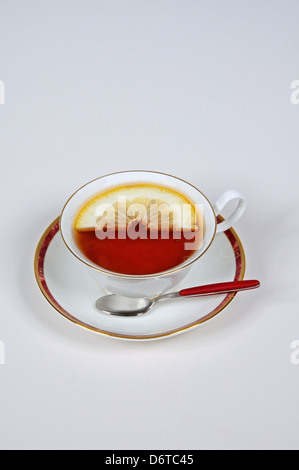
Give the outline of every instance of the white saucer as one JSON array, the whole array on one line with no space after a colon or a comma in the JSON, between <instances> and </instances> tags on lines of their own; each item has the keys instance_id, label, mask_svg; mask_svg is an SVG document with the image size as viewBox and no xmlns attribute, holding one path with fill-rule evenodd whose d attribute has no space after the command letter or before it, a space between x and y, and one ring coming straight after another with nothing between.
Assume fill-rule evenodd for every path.
<instances>
[{"instance_id":1,"label":"white saucer","mask_svg":"<svg viewBox=\"0 0 299 470\"><path fill-rule=\"evenodd\" d=\"M38 244L35 255L35 273L38 284L45 297L56 310L69 320L81 326L98 333L121 339L134 340L149 340L158 339L181 333L189 329L194 328L218 314L232 301L236 294L221 295L198 298L185 298L161 302L146 314L135 317L119 317L106 314L97 310L95 306L95 301L106 292L98 286L85 268L66 248L62 240L59 229L59 217L47 229ZM218 234L209 250L194 265L181 284L174 290L206 284L244 279L246 261L243 247L235 231L231 229L226 232Z\"/></svg>"}]
</instances>

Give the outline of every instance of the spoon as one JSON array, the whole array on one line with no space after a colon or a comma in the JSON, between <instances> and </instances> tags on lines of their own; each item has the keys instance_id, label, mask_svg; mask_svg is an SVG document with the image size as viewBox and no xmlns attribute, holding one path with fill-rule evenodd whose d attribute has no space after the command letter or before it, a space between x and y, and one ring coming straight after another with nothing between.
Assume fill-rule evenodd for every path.
<instances>
[{"instance_id":1,"label":"spoon","mask_svg":"<svg viewBox=\"0 0 299 470\"><path fill-rule=\"evenodd\" d=\"M220 283L194 287L181 290L178 292L168 293L152 299L142 297L138 298L130 298L116 294L112 294L101 297L96 302L96 307L100 310L111 315L124 316L134 316L146 313L153 305L160 301L167 299L171 299L183 297L198 297L212 295L217 295L227 293L234 293L240 291L254 289L260 287L260 282L256 280L245 280L241 281L237 281Z\"/></svg>"}]
</instances>

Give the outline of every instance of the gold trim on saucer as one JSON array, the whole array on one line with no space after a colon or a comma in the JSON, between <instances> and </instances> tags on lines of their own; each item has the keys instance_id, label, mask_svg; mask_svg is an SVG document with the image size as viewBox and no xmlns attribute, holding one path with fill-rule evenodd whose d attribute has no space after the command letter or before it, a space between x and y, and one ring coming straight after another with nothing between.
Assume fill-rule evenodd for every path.
<instances>
[{"instance_id":1,"label":"gold trim on saucer","mask_svg":"<svg viewBox=\"0 0 299 470\"><path fill-rule=\"evenodd\" d=\"M51 223L42 236L37 246L34 259L34 269L35 275L39 288L46 299L52 306L58 312L69 320L91 331L108 336L125 339L138 340L146 340L166 337L180 333L205 322L217 315L225 308L229 305L237 293L228 294L222 302L212 311L207 315L181 328L174 329L161 334L143 335L118 334L92 327L76 318L64 309L56 300L47 285L44 273L44 263L48 247L55 236L59 231L59 217ZM238 236L232 228L224 232L232 246L235 255L236 263L236 269L234 281L244 280L246 261L244 249ZM220 215L217 218L218 223L224 220Z\"/></svg>"}]
</instances>

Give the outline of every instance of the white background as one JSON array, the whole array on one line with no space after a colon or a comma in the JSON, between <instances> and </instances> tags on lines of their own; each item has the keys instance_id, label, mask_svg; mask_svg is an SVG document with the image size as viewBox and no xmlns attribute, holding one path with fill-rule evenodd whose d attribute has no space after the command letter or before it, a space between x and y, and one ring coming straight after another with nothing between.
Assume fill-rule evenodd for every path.
<instances>
[{"instance_id":1,"label":"white background","mask_svg":"<svg viewBox=\"0 0 299 470\"><path fill-rule=\"evenodd\" d=\"M1 232L1 278L0 339L5 345L5 365L0 365L0 448L10 449L299 449L299 366L291 363L291 343L299 338L298 273L298 195L299 105L291 104L291 82L299 79L299 0L50 0L0 0L0 78L5 84L5 104L0 106L1 197L0 202ZM33 271L34 250L44 230L56 218L67 198L81 185L98 176L125 169L147 169L171 173L193 183L213 201L226 189L239 188L248 198L248 210L236 227L247 255L247 278L260 278L262 289L245 295L239 294L231 305L212 321L184 334L161 341L135 343L98 336L67 321L46 302L36 284Z\"/></svg>"}]
</instances>

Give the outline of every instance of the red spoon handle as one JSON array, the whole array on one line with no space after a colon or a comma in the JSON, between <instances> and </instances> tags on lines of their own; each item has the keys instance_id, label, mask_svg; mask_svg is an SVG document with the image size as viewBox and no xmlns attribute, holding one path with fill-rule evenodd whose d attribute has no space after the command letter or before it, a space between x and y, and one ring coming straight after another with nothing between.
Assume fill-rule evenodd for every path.
<instances>
[{"instance_id":1,"label":"red spoon handle","mask_svg":"<svg viewBox=\"0 0 299 470\"><path fill-rule=\"evenodd\" d=\"M178 293L182 296L203 295L207 295L225 293L235 292L243 290L247 290L257 288L260 286L260 282L257 280L245 280L241 281L237 281L220 283L194 287L182 290Z\"/></svg>"}]
</instances>

